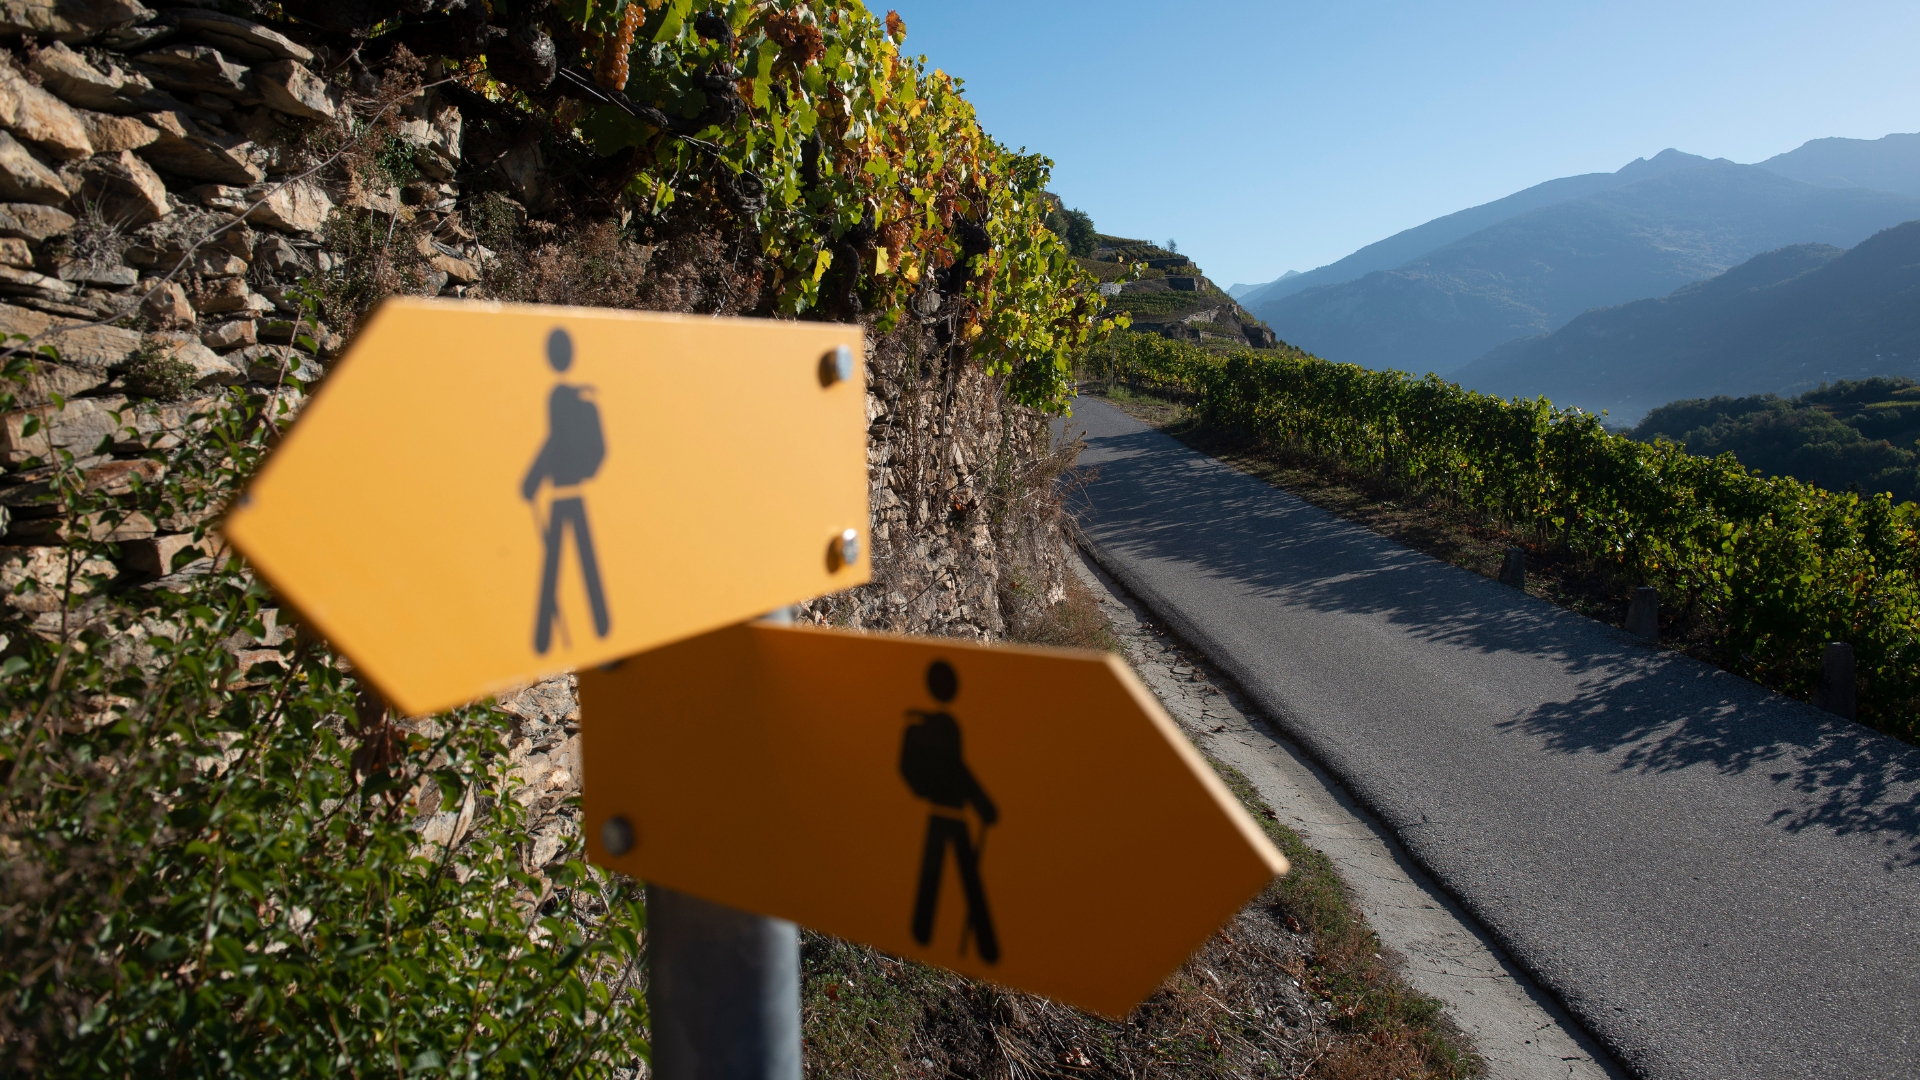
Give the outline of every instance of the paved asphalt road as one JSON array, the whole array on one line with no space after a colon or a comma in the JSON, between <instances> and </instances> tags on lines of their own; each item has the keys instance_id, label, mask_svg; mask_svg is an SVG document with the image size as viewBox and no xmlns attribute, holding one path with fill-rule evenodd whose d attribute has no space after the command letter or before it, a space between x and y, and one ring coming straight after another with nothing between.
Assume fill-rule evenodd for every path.
<instances>
[{"instance_id":1,"label":"paved asphalt road","mask_svg":"<svg viewBox=\"0 0 1920 1080\"><path fill-rule=\"evenodd\" d=\"M1087 478L1072 506L1097 559L1383 817L1417 858L1629 1068L1647 1077L1920 1077L1920 751L1403 547L1194 452L1100 402L1082 398L1068 429L1085 433Z\"/></svg>"}]
</instances>

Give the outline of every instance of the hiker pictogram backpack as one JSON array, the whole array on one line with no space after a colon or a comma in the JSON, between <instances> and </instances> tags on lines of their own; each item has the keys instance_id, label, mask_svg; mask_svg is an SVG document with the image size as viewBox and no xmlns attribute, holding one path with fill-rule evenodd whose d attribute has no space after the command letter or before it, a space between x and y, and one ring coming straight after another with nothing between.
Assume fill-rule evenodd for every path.
<instances>
[{"instance_id":1,"label":"hiker pictogram backpack","mask_svg":"<svg viewBox=\"0 0 1920 1080\"><path fill-rule=\"evenodd\" d=\"M549 400L550 435L542 454L545 475L555 486L562 487L577 484L593 476L605 458L605 443L597 407L587 396L592 388L562 384L555 387Z\"/></svg>"}]
</instances>

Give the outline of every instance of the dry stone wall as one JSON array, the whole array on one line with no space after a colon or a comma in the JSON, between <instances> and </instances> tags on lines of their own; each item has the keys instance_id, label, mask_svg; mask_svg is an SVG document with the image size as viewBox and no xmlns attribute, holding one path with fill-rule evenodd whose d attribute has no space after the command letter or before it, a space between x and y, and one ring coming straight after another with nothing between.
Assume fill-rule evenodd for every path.
<instances>
[{"instance_id":1,"label":"dry stone wall","mask_svg":"<svg viewBox=\"0 0 1920 1080\"><path fill-rule=\"evenodd\" d=\"M118 542L118 561L85 568L119 586L163 587L217 553L192 540L198 521L128 518L103 536L100 523L63 520L46 501L50 469L25 466L57 449L72 453L94 489L118 495L158 467L142 455L153 443L194 437L194 418L231 386L297 402L343 347L354 320L383 295L409 294L584 302L720 314L768 315L752 229L687 197L676 220L642 221L600 189L567 187L563 148L550 129L464 88L451 70L393 47L373 60L363 43L210 7L117 0L0 0L0 331L57 349L58 361L39 363L15 411L0 418L0 590L49 634L61 624L62 543L78 529ZM1053 484L1065 458L1051 452L1045 418L1009 403L958 341L949 303L930 287L901 326L869 338L873 585L801 606L805 622L991 640L1019 634L1065 594L1067 573ZM520 725L511 752L539 812L535 866L562 849L575 826L566 798L578 788L578 707L566 677L502 698ZM451 809L421 827L457 832Z\"/></svg>"}]
</instances>

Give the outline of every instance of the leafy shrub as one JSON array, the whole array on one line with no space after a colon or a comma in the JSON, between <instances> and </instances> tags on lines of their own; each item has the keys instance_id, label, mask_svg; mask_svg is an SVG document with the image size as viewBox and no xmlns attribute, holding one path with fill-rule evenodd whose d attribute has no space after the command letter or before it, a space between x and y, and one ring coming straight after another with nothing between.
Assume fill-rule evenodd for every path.
<instances>
[{"instance_id":1,"label":"leafy shrub","mask_svg":"<svg viewBox=\"0 0 1920 1080\"><path fill-rule=\"evenodd\" d=\"M1887 491L1897 502L1920 498L1920 453L1914 449L1920 434L1920 386L1906 378L1876 378L1857 381L1840 381L1787 400L1771 394L1739 398L1722 397L1677 401L1653 410L1631 433L1642 442L1662 437L1685 444L1692 452L1711 456L1728 452L1754 471L1786 475L1833 490Z\"/></svg>"},{"instance_id":2,"label":"leafy shrub","mask_svg":"<svg viewBox=\"0 0 1920 1080\"><path fill-rule=\"evenodd\" d=\"M646 1052L637 960L644 914L634 893L574 858L544 873L527 866L525 820L505 750L512 718L486 705L406 724L365 703L345 662L309 636L277 629L266 590L220 548L211 524L298 402L297 390L265 394L234 389L189 422L195 434L167 450L158 433L129 495L111 496L64 450L45 462L52 501L66 514L116 526L135 513L193 531L170 576L140 587L114 577L115 544L78 538L44 563L10 564L15 587L0 615L0 707L0 1075L629 1075ZM16 355L5 374L16 388L26 378L29 359Z\"/></svg>"},{"instance_id":3,"label":"leafy shrub","mask_svg":"<svg viewBox=\"0 0 1920 1080\"><path fill-rule=\"evenodd\" d=\"M1050 210L1045 219L1047 226L1065 242L1071 253L1077 257L1092 257L1098 245L1097 234L1091 217L1079 209L1063 209Z\"/></svg>"},{"instance_id":4,"label":"leafy shrub","mask_svg":"<svg viewBox=\"0 0 1920 1080\"><path fill-rule=\"evenodd\" d=\"M169 354L155 341L148 338L134 355L122 373L122 382L129 394L168 402L182 400L193 387L195 371L192 365Z\"/></svg>"},{"instance_id":5,"label":"leafy shrub","mask_svg":"<svg viewBox=\"0 0 1920 1080\"><path fill-rule=\"evenodd\" d=\"M1716 628L1724 665L1784 692L1805 695L1816 685L1823 642L1847 641L1857 653L1861 720L1912 739L1920 730L1920 506L1877 495L1832 492L1786 477L1757 477L1728 454L1705 459L1664 438L1647 444L1607 432L1592 413L1555 409L1545 400L1500 400L1440 380L1329 362L1294 351L1239 351L1223 357L1180 343L1125 332L1090 352L1083 365L1089 375L1188 397L1202 423L1217 429L1295 447L1480 510L1646 582Z\"/></svg>"},{"instance_id":6,"label":"leafy shrub","mask_svg":"<svg viewBox=\"0 0 1920 1080\"><path fill-rule=\"evenodd\" d=\"M594 107L578 124L579 133L603 156L634 150L641 166L626 191L643 208L662 214L684 190L708 189L755 228L772 271L776 306L787 313L874 314L883 333L905 314L910 300L935 285L954 296L952 329L1020 403L1058 412L1071 396L1071 358L1094 339L1101 302L1094 279L1074 263L1066 243L1044 226L1049 159L1007 151L981 129L955 78L899 53L907 28L895 13L882 20L850 0L810 0L773 4L734 0L711 9L693 0L652 0L642 20L629 17L637 0L557 8L586 39L628 56L600 55L593 65L605 84L620 83L628 97L694 129L663 139L654 120L611 102ZM737 69L735 108L707 80L720 63Z\"/></svg>"}]
</instances>

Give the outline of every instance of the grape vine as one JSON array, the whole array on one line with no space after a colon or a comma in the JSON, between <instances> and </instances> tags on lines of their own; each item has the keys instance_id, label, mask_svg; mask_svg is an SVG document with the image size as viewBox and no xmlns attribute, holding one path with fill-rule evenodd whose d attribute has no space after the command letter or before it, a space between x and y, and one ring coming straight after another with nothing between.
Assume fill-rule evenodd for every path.
<instances>
[{"instance_id":1,"label":"grape vine","mask_svg":"<svg viewBox=\"0 0 1920 1080\"><path fill-rule=\"evenodd\" d=\"M1298 352L1243 351L1223 356L1155 337L1125 333L1091 351L1086 368L1094 375L1190 396L1203 425L1296 448L1475 508L1659 588L1664 603L1676 603L1716 628L1724 666L1783 692L1806 696L1818 680L1822 644L1845 640L1856 650L1862 721L1912 740L1920 733L1920 505L1886 496L1831 492L1789 478L1756 476L1730 456L1698 457L1671 442L1643 443L1608 433L1596 415L1532 400L1493 398L1439 379L1332 363Z\"/></svg>"}]
</instances>

